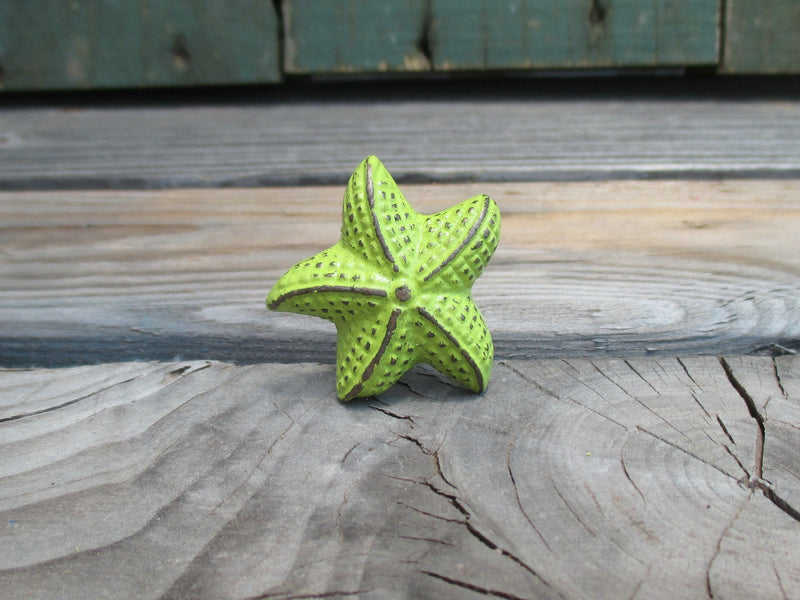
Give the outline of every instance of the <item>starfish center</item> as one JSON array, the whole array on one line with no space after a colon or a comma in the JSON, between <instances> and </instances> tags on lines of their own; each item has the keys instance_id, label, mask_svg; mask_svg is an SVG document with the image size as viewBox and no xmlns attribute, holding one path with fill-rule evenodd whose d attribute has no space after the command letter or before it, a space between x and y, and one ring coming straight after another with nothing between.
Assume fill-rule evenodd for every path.
<instances>
[{"instance_id":1,"label":"starfish center","mask_svg":"<svg viewBox=\"0 0 800 600\"><path fill-rule=\"evenodd\" d=\"M395 294L396 298L401 302L407 302L411 297L411 291L408 286L409 285L405 285L405 284L395 289Z\"/></svg>"}]
</instances>

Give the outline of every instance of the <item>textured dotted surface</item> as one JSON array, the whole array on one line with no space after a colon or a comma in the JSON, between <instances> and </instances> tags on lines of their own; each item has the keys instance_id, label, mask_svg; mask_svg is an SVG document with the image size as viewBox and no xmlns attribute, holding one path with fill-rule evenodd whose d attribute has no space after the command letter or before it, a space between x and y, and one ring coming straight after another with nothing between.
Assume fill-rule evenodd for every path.
<instances>
[{"instance_id":1,"label":"textured dotted surface","mask_svg":"<svg viewBox=\"0 0 800 600\"><path fill-rule=\"evenodd\" d=\"M470 294L471 286L487 265L498 243L500 230L500 210L488 196L477 196L442 212L427 216L414 212L383 165L374 157L367 157L352 174L344 195L341 242L292 267L274 286L267 299L269 309L319 316L335 323L338 331L337 362L337 391L341 400L373 395L389 389L408 369L421 362L427 363L470 390L481 393L488 384L493 358L493 345L486 325Z\"/></svg>"}]
</instances>

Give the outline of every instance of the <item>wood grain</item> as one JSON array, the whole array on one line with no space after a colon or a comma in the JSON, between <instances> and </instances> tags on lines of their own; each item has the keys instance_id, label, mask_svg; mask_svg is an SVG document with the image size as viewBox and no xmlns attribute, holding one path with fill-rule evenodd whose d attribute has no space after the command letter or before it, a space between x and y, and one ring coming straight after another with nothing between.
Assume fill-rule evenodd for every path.
<instances>
[{"instance_id":1,"label":"wood grain","mask_svg":"<svg viewBox=\"0 0 800 600\"><path fill-rule=\"evenodd\" d=\"M712 357L500 361L488 391L479 397L451 387L432 371L419 367L383 396L345 404L335 401L334 367L316 364L235 366L218 362L130 363L60 369L0 371L0 588L12 598L249 598L346 597L661 598L666 588L674 598L796 597L800 591L800 524L796 505L800 358ZM743 394L766 404L763 433ZM766 442L764 481L752 478L762 437Z\"/></svg>"},{"instance_id":2,"label":"wood grain","mask_svg":"<svg viewBox=\"0 0 800 600\"><path fill-rule=\"evenodd\" d=\"M0 91L66 90L262 83L279 81L281 77L279 61L280 47L278 19L272 3L253 0L238 0L202 2L195 0L169 1L137 0L126 2L38 0L4 2L0 8Z\"/></svg>"},{"instance_id":3,"label":"wood grain","mask_svg":"<svg viewBox=\"0 0 800 600\"><path fill-rule=\"evenodd\" d=\"M765 181L403 186L408 199L422 212L434 212L482 192L488 193L499 203L503 216L500 246L490 266L474 286L474 296L492 332L499 358L669 354L714 354L768 351L775 343L794 348L800 335L800 181ZM12 193L0 194L3 221L0 227L0 359L5 366L59 366L126 360L216 359L244 363L267 361L334 361L335 328L324 320L267 311L263 302L270 287L289 266L336 242L339 234L342 187L219 191Z\"/></svg>"},{"instance_id":4,"label":"wood grain","mask_svg":"<svg viewBox=\"0 0 800 600\"><path fill-rule=\"evenodd\" d=\"M431 49L434 68L448 70L469 69L626 67L692 65L716 65L718 61L719 15L720 7L718 0L703 0L690 3L678 3L661 0L586 2L582 0L541 1L517 0L500 4L486 0L432 0Z\"/></svg>"},{"instance_id":5,"label":"wood grain","mask_svg":"<svg viewBox=\"0 0 800 600\"><path fill-rule=\"evenodd\" d=\"M603 179L800 177L800 105L796 81L744 81L727 87L667 80L637 82L513 82L456 86L380 84L339 88L310 87L286 92L260 91L221 105L184 97L185 105L121 104L5 107L0 113L0 189L106 189L334 184L343 186L355 166L368 154L378 155L400 182L538 181Z\"/></svg>"},{"instance_id":6,"label":"wood grain","mask_svg":"<svg viewBox=\"0 0 800 600\"><path fill-rule=\"evenodd\" d=\"M423 0L385 0L377 4L366 0L282 0L284 63L285 72L291 74L406 71L428 70L430 66L428 58L419 46L426 26L426 9L430 2Z\"/></svg>"},{"instance_id":7,"label":"wood grain","mask_svg":"<svg viewBox=\"0 0 800 600\"><path fill-rule=\"evenodd\" d=\"M739 74L748 73L770 74L781 73L800 73L800 48L797 37L800 26L800 5L790 0L768 0L757 2L750 0L727 0L725 4L725 44L720 68L722 72Z\"/></svg>"}]
</instances>

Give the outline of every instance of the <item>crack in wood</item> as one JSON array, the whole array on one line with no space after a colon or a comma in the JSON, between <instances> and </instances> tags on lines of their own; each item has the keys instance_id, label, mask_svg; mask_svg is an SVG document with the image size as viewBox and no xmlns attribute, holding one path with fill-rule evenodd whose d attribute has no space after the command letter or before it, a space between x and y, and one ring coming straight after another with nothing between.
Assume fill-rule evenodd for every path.
<instances>
[{"instance_id":1,"label":"crack in wood","mask_svg":"<svg viewBox=\"0 0 800 600\"><path fill-rule=\"evenodd\" d=\"M540 540L552 555L553 551L549 544L537 527L524 507L522 503L516 481L511 465L511 455L513 446L516 440L516 437L512 437L509 442L506 455L506 464L507 470L514 492L515 498L518 508Z\"/></svg>"},{"instance_id":2,"label":"crack in wood","mask_svg":"<svg viewBox=\"0 0 800 600\"><path fill-rule=\"evenodd\" d=\"M434 543L448 546L452 547L456 547L456 545L450 542L444 540L440 540L433 538L429 538L413 536L399 535L397 537L401 539L405 539L413 541L421 541L430 543Z\"/></svg>"},{"instance_id":3,"label":"crack in wood","mask_svg":"<svg viewBox=\"0 0 800 600\"><path fill-rule=\"evenodd\" d=\"M785 399L788 399L788 395L783 385L775 357L773 357L772 360L773 373L779 389Z\"/></svg>"},{"instance_id":4,"label":"crack in wood","mask_svg":"<svg viewBox=\"0 0 800 600\"><path fill-rule=\"evenodd\" d=\"M482 587L474 584L449 577L439 573L425 570L421 570L420 572L426 575L445 582L452 585L485 595L502 598L509 600L526 600L521 597L509 593Z\"/></svg>"},{"instance_id":5,"label":"crack in wood","mask_svg":"<svg viewBox=\"0 0 800 600\"><path fill-rule=\"evenodd\" d=\"M709 421L712 419L711 415L708 411L694 392L690 392L690 396L700 408Z\"/></svg>"},{"instance_id":6,"label":"crack in wood","mask_svg":"<svg viewBox=\"0 0 800 600\"><path fill-rule=\"evenodd\" d=\"M401 378L397 383L405 387L413 394L419 397L431 399L431 396L430 396L419 391L414 388L410 382L406 381ZM456 388L460 390L463 388ZM453 386L456 387L458 386Z\"/></svg>"},{"instance_id":7,"label":"crack in wood","mask_svg":"<svg viewBox=\"0 0 800 600\"><path fill-rule=\"evenodd\" d=\"M668 420L644 403L639 397L629 393L626 389L596 365L595 361L589 361L594 369L610 382L614 384L618 388L627 396L636 402L658 419L670 428L690 442L693 440L684 432L679 429ZM645 379L634 369L629 365L627 360L624 361L640 378ZM659 397L662 395L656 391ZM649 386L655 390L656 389L651 385Z\"/></svg>"},{"instance_id":8,"label":"crack in wood","mask_svg":"<svg viewBox=\"0 0 800 600\"><path fill-rule=\"evenodd\" d=\"M497 363L509 370L515 375L527 383L533 386L540 391L553 398L559 400L563 400L560 396L551 390L545 387L522 372L506 362L501 360Z\"/></svg>"},{"instance_id":9,"label":"crack in wood","mask_svg":"<svg viewBox=\"0 0 800 600\"><path fill-rule=\"evenodd\" d=\"M750 498L745 498L740 504L735 514L724 528L716 542L714 551L706 567L705 587L708 598L713 600L714 596L713 588L711 580L711 571L714 563L721 552L722 542L739 518L746 505Z\"/></svg>"},{"instance_id":10,"label":"crack in wood","mask_svg":"<svg viewBox=\"0 0 800 600\"><path fill-rule=\"evenodd\" d=\"M651 566L649 564L645 576L642 577L632 591L627 600L634 600L637 596L641 588L646 580L650 575L651 570Z\"/></svg>"},{"instance_id":11,"label":"crack in wood","mask_svg":"<svg viewBox=\"0 0 800 600\"><path fill-rule=\"evenodd\" d=\"M450 523L460 524L464 524L464 520L451 518L446 517L420 509L416 507L400 501L396 501L396 504L403 507L423 515L439 520Z\"/></svg>"},{"instance_id":12,"label":"crack in wood","mask_svg":"<svg viewBox=\"0 0 800 600\"><path fill-rule=\"evenodd\" d=\"M85 395L62 403L57 405L30 412L13 415L6 417L0 418L0 424L8 422L48 413L74 405L97 395L115 387L129 383L137 379L138 375L110 385Z\"/></svg>"},{"instance_id":13,"label":"crack in wood","mask_svg":"<svg viewBox=\"0 0 800 600\"><path fill-rule=\"evenodd\" d=\"M749 486L749 483L751 479L751 475L748 469L744 465L739 458L730 448L726 443L723 447L726 451L733 459L742 470L745 474L744 478L739 480L739 482Z\"/></svg>"},{"instance_id":14,"label":"crack in wood","mask_svg":"<svg viewBox=\"0 0 800 600\"><path fill-rule=\"evenodd\" d=\"M557 590L531 567L513 553L506 549L501 547L480 531L471 522L471 514L468 508L461 503L457 496L442 489L429 480L424 484L435 494L447 500L465 518L458 520L454 520L432 514L428 515L442 520L459 523L464 526L469 533L481 543L490 549L498 552L502 555L516 563L544 585L553 590L560 597L564 598ZM449 486L457 491L458 487L448 481L442 472L438 454L439 450L433 451L425 447L421 441L411 436L404 437L417 446L423 454L431 457L439 475ZM423 514L428 514L423 511L414 507L407 507Z\"/></svg>"},{"instance_id":15,"label":"crack in wood","mask_svg":"<svg viewBox=\"0 0 800 600\"><path fill-rule=\"evenodd\" d=\"M690 372L686 365L680 357L676 357L676 360L690 380L698 389L702 389L702 387L694 378ZM705 411L705 408L702 409Z\"/></svg>"},{"instance_id":16,"label":"crack in wood","mask_svg":"<svg viewBox=\"0 0 800 600\"><path fill-rule=\"evenodd\" d=\"M649 380L644 377L631 363L628 359L623 359L624 364L632 371L645 383L659 396L663 395L652 385L652 384Z\"/></svg>"},{"instance_id":17,"label":"crack in wood","mask_svg":"<svg viewBox=\"0 0 800 600\"><path fill-rule=\"evenodd\" d=\"M244 600L308 600L330 598L339 597L356 596L369 593L374 590L370 589L355 590L351 591L334 590L326 592L316 593L302 594L268 593L244 598Z\"/></svg>"},{"instance_id":18,"label":"crack in wood","mask_svg":"<svg viewBox=\"0 0 800 600\"><path fill-rule=\"evenodd\" d=\"M340 464L344 464L347 460L352 452L359 446L361 442L357 442L347 450L343 456L340 462Z\"/></svg>"},{"instance_id":19,"label":"crack in wood","mask_svg":"<svg viewBox=\"0 0 800 600\"><path fill-rule=\"evenodd\" d=\"M647 506L647 502L644 495L629 473L624 460L625 450L632 436L628 435L620 451L620 463L623 473L627 479L639 495L641 498L645 506Z\"/></svg>"},{"instance_id":20,"label":"crack in wood","mask_svg":"<svg viewBox=\"0 0 800 600\"><path fill-rule=\"evenodd\" d=\"M765 439L765 424L763 416L758 410L754 399L747 391L741 382L737 379L729 362L723 357L719 357L719 361L728 380L732 386L743 400L752 418L756 421L757 429L756 447L754 461L754 473L756 478L761 479L763 475L763 462Z\"/></svg>"},{"instance_id":21,"label":"crack in wood","mask_svg":"<svg viewBox=\"0 0 800 600\"><path fill-rule=\"evenodd\" d=\"M578 513L571 505L566 499L559 489L555 483L555 482L551 477L550 481L555 492L569 511L580 525L593 537L597 537L596 532L589 527L583 520Z\"/></svg>"},{"instance_id":22,"label":"crack in wood","mask_svg":"<svg viewBox=\"0 0 800 600\"><path fill-rule=\"evenodd\" d=\"M373 404L374 405L369 405L369 408L376 411L384 414L398 420L405 420L411 422L412 429L416 424L413 417L409 415L400 415L390 411L390 410L382 408ZM400 436L406 439L411 439L405 436Z\"/></svg>"},{"instance_id":23,"label":"crack in wood","mask_svg":"<svg viewBox=\"0 0 800 600\"><path fill-rule=\"evenodd\" d=\"M774 560L771 560L773 572L775 576L778 583L779 589L781 590L782 598L785 600L789 600L789 597L784 587L782 579L774 562Z\"/></svg>"},{"instance_id":24,"label":"crack in wood","mask_svg":"<svg viewBox=\"0 0 800 600\"><path fill-rule=\"evenodd\" d=\"M758 489L776 506L785 513L796 521L800 522L800 511L794 507L787 501L777 494L773 484L761 478L751 478L750 483L751 489Z\"/></svg>"},{"instance_id":25,"label":"crack in wood","mask_svg":"<svg viewBox=\"0 0 800 600\"><path fill-rule=\"evenodd\" d=\"M662 437L655 433L637 424L636 429L673 448L710 467L728 477L737 480L735 476L714 464L683 447Z\"/></svg>"},{"instance_id":26,"label":"crack in wood","mask_svg":"<svg viewBox=\"0 0 800 600\"><path fill-rule=\"evenodd\" d=\"M757 423L757 434L754 464L754 472L747 483L751 490L759 490L777 507L793 519L800 522L800 512L777 493L772 483L763 478L763 466L766 437L766 425L764 417L757 408L755 400L735 375L729 361L723 357L719 357L719 361L731 386L735 389L746 405L751 416ZM777 372L773 358L773 366Z\"/></svg>"},{"instance_id":27,"label":"crack in wood","mask_svg":"<svg viewBox=\"0 0 800 600\"><path fill-rule=\"evenodd\" d=\"M517 369L503 361L497 363L506 368L525 382L528 383L554 399L569 404L573 404L591 412L600 417L628 431L627 426L611 417L568 396L561 396L543 386ZM584 383L580 378L570 373L573 378L581 384L594 392L592 388ZM574 367L565 361L561 361L570 366L574 371Z\"/></svg>"},{"instance_id":28,"label":"crack in wood","mask_svg":"<svg viewBox=\"0 0 800 600\"><path fill-rule=\"evenodd\" d=\"M716 416L716 420L726 437L729 439L732 444L737 445L734 439L725 425L718 413Z\"/></svg>"}]
</instances>

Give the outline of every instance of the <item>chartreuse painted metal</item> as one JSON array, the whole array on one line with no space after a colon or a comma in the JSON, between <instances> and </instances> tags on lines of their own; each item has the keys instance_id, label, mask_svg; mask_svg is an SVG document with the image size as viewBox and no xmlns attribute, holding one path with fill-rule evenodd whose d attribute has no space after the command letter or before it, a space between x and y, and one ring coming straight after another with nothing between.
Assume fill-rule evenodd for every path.
<instances>
[{"instance_id":1,"label":"chartreuse painted metal","mask_svg":"<svg viewBox=\"0 0 800 600\"><path fill-rule=\"evenodd\" d=\"M274 285L266 300L269 309L323 317L336 325L338 334L337 355L337 389L340 400L379 394L395 384L402 375L416 364L427 363L473 392L483 392L488 385L494 352L490 333L471 295L471 287L488 263L499 241L501 215L495 202L485 195L477 196L432 216L419 214L409 204L384 166L375 156L366 157L351 176L344 195L341 240L332 247L296 264Z\"/></svg>"}]
</instances>

